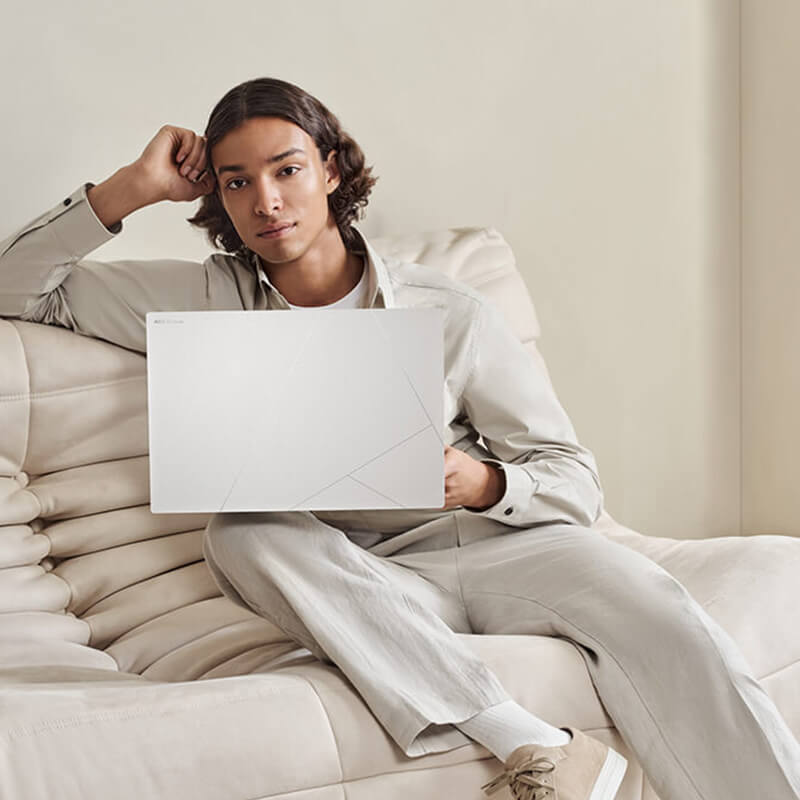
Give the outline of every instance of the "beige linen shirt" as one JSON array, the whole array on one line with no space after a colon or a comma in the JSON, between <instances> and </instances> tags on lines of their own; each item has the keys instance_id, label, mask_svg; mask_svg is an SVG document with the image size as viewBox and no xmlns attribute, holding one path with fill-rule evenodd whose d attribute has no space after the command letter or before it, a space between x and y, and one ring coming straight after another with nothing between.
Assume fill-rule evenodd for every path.
<instances>
[{"instance_id":1,"label":"beige linen shirt","mask_svg":"<svg viewBox=\"0 0 800 800\"><path fill-rule=\"evenodd\" d=\"M578 443L573 427L555 394L547 376L490 301L479 292L433 268L380 257L356 225L368 268L365 308L434 307L444 308L444 442L504 470L507 485L500 501L485 510L465 510L517 528L557 522L590 525L602 514L603 495L594 456ZM255 253L249 261L217 251L201 262L177 259L95 261L84 257L123 231L122 221L109 230L97 217L86 195L91 182L79 186L71 195L0 242L0 316L56 325L142 353L146 350L146 311L290 309L285 297L270 282Z\"/></svg>"}]
</instances>

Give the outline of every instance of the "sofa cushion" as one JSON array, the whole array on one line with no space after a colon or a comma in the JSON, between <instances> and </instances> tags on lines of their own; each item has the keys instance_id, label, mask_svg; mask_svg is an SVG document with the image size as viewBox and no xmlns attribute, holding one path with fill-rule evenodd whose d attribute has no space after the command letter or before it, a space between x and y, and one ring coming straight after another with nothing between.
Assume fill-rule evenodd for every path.
<instances>
[{"instance_id":1,"label":"sofa cushion","mask_svg":"<svg viewBox=\"0 0 800 800\"><path fill-rule=\"evenodd\" d=\"M138 800L142 797L244 800L340 783L341 771L334 736L325 710L312 686L304 678L291 675L254 676L168 684L148 682L134 676L112 681L95 680L87 669L79 672L77 679L69 683L70 670L60 670L48 680L30 681L28 675L0 669L0 736L5 744L0 750L0 797L40 800L113 797L117 800Z\"/></svg>"}]
</instances>

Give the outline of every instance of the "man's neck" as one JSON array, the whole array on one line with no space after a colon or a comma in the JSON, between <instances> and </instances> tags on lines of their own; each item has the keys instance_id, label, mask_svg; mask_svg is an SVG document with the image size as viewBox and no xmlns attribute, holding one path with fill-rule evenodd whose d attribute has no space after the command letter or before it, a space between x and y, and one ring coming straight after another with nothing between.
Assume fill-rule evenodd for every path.
<instances>
[{"instance_id":1,"label":"man's neck","mask_svg":"<svg viewBox=\"0 0 800 800\"><path fill-rule=\"evenodd\" d=\"M365 258L346 249L336 226L331 230L327 230L321 236L323 241L318 241L316 247L304 254L302 259L288 263L274 264L259 259L271 282L291 305L314 307L331 304L348 294L358 283L366 266Z\"/></svg>"}]
</instances>

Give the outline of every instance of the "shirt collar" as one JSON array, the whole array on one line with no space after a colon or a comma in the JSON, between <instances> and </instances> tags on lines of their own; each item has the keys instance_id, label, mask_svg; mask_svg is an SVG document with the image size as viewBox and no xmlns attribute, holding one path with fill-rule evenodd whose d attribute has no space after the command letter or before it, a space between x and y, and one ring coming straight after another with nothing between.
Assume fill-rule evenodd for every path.
<instances>
[{"instance_id":1,"label":"shirt collar","mask_svg":"<svg viewBox=\"0 0 800 800\"><path fill-rule=\"evenodd\" d=\"M378 293L383 298L383 308L394 308L394 296L388 271L381 257L370 243L357 225L351 223L351 228L355 231L362 247L355 247L356 251L365 253L366 257L368 276L367 297L367 307L371 308L376 305ZM251 251L251 261L256 270L259 281L263 283L279 297L285 300L278 289L271 283L266 273L261 266L258 255Z\"/></svg>"}]
</instances>

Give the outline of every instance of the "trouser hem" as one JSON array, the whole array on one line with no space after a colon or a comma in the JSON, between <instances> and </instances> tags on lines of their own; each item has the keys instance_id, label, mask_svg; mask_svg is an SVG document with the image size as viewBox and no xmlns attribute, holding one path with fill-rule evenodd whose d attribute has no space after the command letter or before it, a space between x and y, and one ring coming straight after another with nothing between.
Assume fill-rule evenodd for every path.
<instances>
[{"instance_id":1,"label":"trouser hem","mask_svg":"<svg viewBox=\"0 0 800 800\"><path fill-rule=\"evenodd\" d=\"M432 753L444 752L477 742L459 730L456 726L495 706L514 699L508 696L502 699L493 701L482 707L467 714L453 714L442 720L430 720L418 717L411 723L402 728L394 738L396 742L408 757L417 757Z\"/></svg>"}]
</instances>

